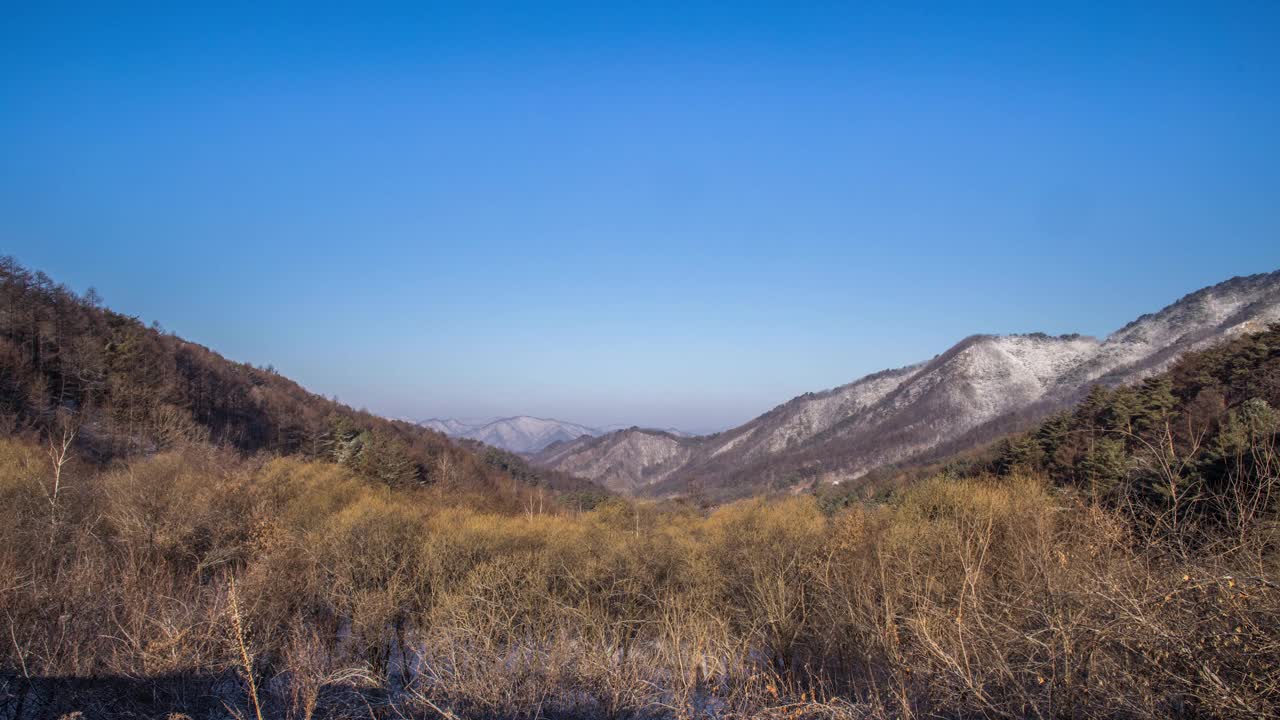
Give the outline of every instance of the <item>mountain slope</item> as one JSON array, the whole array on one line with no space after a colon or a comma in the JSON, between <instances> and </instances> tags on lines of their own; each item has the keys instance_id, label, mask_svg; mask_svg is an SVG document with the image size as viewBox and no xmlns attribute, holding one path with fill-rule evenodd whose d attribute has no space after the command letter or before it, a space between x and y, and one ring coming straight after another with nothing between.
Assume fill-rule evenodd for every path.
<instances>
[{"instance_id":1,"label":"mountain slope","mask_svg":"<svg viewBox=\"0 0 1280 720\"><path fill-rule=\"evenodd\" d=\"M665 431L637 428L630 428L596 438L586 437L549 446L534 458L535 463L567 473L594 480L609 489L620 492L635 493L664 481L691 461L693 450L701 446L697 437L681 437Z\"/></svg>"},{"instance_id":2,"label":"mountain slope","mask_svg":"<svg viewBox=\"0 0 1280 720\"><path fill-rule=\"evenodd\" d=\"M649 431L628 429L584 443L548 448L535 462L588 476L616 490L657 494L684 492L691 482L724 497L821 481L840 482L855 479L877 467L923 457L942 448L953 451L982 442L997 432L1014 429L1074 402L1094 383L1113 385L1129 383L1168 367L1178 356L1280 320L1280 272L1236 278L1191 294L1158 312L1140 317L1103 340L1077 335L1053 337L1042 334L969 337L930 361L872 375L835 389L800 396L739 427L724 432L678 443Z\"/></svg>"}]
</instances>

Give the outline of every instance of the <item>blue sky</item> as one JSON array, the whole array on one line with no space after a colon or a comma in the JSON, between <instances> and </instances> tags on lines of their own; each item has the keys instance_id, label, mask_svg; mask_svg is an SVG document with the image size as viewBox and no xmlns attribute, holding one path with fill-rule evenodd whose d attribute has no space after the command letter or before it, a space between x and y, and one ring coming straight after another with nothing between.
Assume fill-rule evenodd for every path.
<instances>
[{"instance_id":1,"label":"blue sky","mask_svg":"<svg viewBox=\"0 0 1280 720\"><path fill-rule=\"evenodd\" d=\"M353 4L348 10L227 3L209 7L31 4L7 7L0 29L0 250L80 290L95 286L110 304L240 360L273 365L314 390L392 416L535 414L598 424L638 423L709 430L741 422L795 395L929 357L973 332L1108 332L1207 283L1280 267L1280 11L1278 3L984 4L648 4Z\"/></svg>"}]
</instances>

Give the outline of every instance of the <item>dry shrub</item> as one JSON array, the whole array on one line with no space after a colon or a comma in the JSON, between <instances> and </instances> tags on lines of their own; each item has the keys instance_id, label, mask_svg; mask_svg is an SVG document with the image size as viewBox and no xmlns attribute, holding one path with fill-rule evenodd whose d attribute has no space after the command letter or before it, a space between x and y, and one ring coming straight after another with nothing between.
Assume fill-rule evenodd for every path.
<instances>
[{"instance_id":1,"label":"dry shrub","mask_svg":"<svg viewBox=\"0 0 1280 720\"><path fill-rule=\"evenodd\" d=\"M828 517L810 497L744 501L704 515L685 507L611 501L588 513L504 513L460 506L431 489L391 489L374 485L331 463L245 459L190 444L104 472L74 464L56 514L39 487L51 475L37 447L0 440L0 605L4 610L0 660L14 675L153 678L212 677L207 697L248 709L236 671L240 635L268 717L367 717L370 709L431 717L925 717L1268 717L1280 710L1280 611L1272 545L1200 542L1196 551L1141 543L1122 514L1092 506L1030 477L926 481L886 505L855 505ZM244 632L229 629L227 586L235 577ZM1275 515L1251 511L1260 528Z\"/></svg>"}]
</instances>

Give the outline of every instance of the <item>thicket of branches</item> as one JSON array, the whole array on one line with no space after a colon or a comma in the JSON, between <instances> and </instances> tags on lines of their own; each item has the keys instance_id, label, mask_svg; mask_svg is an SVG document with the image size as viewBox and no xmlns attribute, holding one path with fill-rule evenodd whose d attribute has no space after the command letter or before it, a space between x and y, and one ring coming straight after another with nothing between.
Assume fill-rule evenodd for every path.
<instances>
[{"instance_id":1,"label":"thicket of branches","mask_svg":"<svg viewBox=\"0 0 1280 720\"><path fill-rule=\"evenodd\" d=\"M0 636L0 702L58 713L175 712L252 717L255 697L267 717L663 717L1274 717L1280 710L1280 590L1268 534L1275 508L1254 515L1241 543L1188 547L1172 538L1151 538L1125 514L1027 476L927 480L882 506L858 504L827 514L813 497L744 501L705 513L690 505L633 504L613 498L587 513L497 513L444 504L428 489L388 489L339 465L285 458L264 461L192 444L100 472L73 459L63 467L60 495L50 501L55 471L46 448L0 440ZM48 677L96 679L60 685Z\"/></svg>"}]
</instances>

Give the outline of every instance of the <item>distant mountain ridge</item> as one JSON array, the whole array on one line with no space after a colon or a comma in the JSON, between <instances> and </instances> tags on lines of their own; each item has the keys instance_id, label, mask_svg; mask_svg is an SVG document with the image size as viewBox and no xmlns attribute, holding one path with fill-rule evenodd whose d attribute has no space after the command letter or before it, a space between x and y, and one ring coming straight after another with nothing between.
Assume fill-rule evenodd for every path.
<instances>
[{"instance_id":1,"label":"distant mountain ridge","mask_svg":"<svg viewBox=\"0 0 1280 720\"><path fill-rule=\"evenodd\" d=\"M830 390L802 395L741 426L709 436L689 438L632 428L597 437L583 437L549 446L533 459L537 463L597 481L620 492L660 495L685 492L693 484L726 498L766 490L782 490L816 482L842 482L856 479L876 468L927 456L930 452L961 450L1072 404L1093 384L1123 385L1168 367L1179 355L1280 321L1280 273L1238 277L1192 293L1159 311L1136 319L1103 340L1080 335L973 335L929 361L877 373Z\"/></svg>"},{"instance_id":2,"label":"distant mountain ridge","mask_svg":"<svg viewBox=\"0 0 1280 720\"><path fill-rule=\"evenodd\" d=\"M598 428L560 420L530 416L513 416L474 420L447 418L433 418L417 421L416 424L452 437L475 440L507 451L526 454L539 452L550 446L587 437L595 437L622 430L642 430L639 426L614 425ZM694 437L694 434L674 428L653 429L644 427L645 432L662 433L678 437Z\"/></svg>"},{"instance_id":3,"label":"distant mountain ridge","mask_svg":"<svg viewBox=\"0 0 1280 720\"><path fill-rule=\"evenodd\" d=\"M475 440L491 446L518 453L536 452L554 443L574 439L583 436L595 436L601 434L600 430L575 423L558 420L528 416L513 416L475 422L469 422L451 418L422 420L417 424L452 437Z\"/></svg>"}]
</instances>

